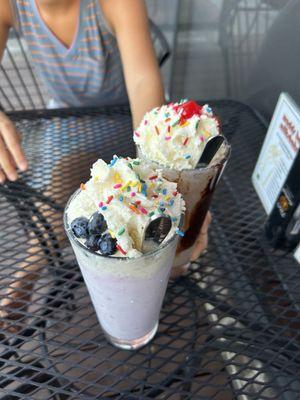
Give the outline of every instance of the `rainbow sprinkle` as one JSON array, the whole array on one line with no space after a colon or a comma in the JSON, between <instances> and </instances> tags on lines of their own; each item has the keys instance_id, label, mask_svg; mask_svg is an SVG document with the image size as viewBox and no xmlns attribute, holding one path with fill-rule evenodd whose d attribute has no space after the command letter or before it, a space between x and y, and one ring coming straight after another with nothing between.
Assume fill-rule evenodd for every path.
<instances>
[{"instance_id":1,"label":"rainbow sprinkle","mask_svg":"<svg viewBox=\"0 0 300 400\"><path fill-rule=\"evenodd\" d=\"M122 187L122 183L118 183L114 185L113 188L116 189L121 188Z\"/></svg>"},{"instance_id":2,"label":"rainbow sprinkle","mask_svg":"<svg viewBox=\"0 0 300 400\"><path fill-rule=\"evenodd\" d=\"M122 196L120 196L119 199L119 201L123 202L124 201L124 197Z\"/></svg>"},{"instance_id":3,"label":"rainbow sprinkle","mask_svg":"<svg viewBox=\"0 0 300 400\"><path fill-rule=\"evenodd\" d=\"M162 192L163 195L167 195L167 189L163 189Z\"/></svg>"},{"instance_id":4,"label":"rainbow sprinkle","mask_svg":"<svg viewBox=\"0 0 300 400\"><path fill-rule=\"evenodd\" d=\"M191 155L188 154L183 157L187 160L191 158Z\"/></svg>"},{"instance_id":5,"label":"rainbow sprinkle","mask_svg":"<svg viewBox=\"0 0 300 400\"><path fill-rule=\"evenodd\" d=\"M128 192L128 187L130 188L131 183L131 181L129 181L122 187L122 191L123 191L127 190ZM130 190L129 188L129 192Z\"/></svg>"},{"instance_id":6,"label":"rainbow sprinkle","mask_svg":"<svg viewBox=\"0 0 300 400\"><path fill-rule=\"evenodd\" d=\"M110 196L109 196L106 203L109 204L110 204L110 203L112 200L114 196L112 195Z\"/></svg>"},{"instance_id":7,"label":"rainbow sprinkle","mask_svg":"<svg viewBox=\"0 0 300 400\"><path fill-rule=\"evenodd\" d=\"M139 133L135 131L134 134L135 136L140 137L140 134Z\"/></svg>"},{"instance_id":8,"label":"rainbow sprinkle","mask_svg":"<svg viewBox=\"0 0 300 400\"><path fill-rule=\"evenodd\" d=\"M160 132L157 126L155 126L156 133L159 137L160 133Z\"/></svg>"},{"instance_id":9,"label":"rainbow sprinkle","mask_svg":"<svg viewBox=\"0 0 300 400\"><path fill-rule=\"evenodd\" d=\"M140 165L140 161L133 161L133 164L136 165Z\"/></svg>"},{"instance_id":10,"label":"rainbow sprinkle","mask_svg":"<svg viewBox=\"0 0 300 400\"><path fill-rule=\"evenodd\" d=\"M103 211L107 210L107 207L106 206L102 206L101 208Z\"/></svg>"},{"instance_id":11,"label":"rainbow sprinkle","mask_svg":"<svg viewBox=\"0 0 300 400\"><path fill-rule=\"evenodd\" d=\"M102 208L104 204L102 201L101 202L100 201L98 205L100 209L101 208Z\"/></svg>"},{"instance_id":12,"label":"rainbow sprinkle","mask_svg":"<svg viewBox=\"0 0 300 400\"><path fill-rule=\"evenodd\" d=\"M178 228L176 228L175 233L180 236L182 237L186 234Z\"/></svg>"},{"instance_id":13,"label":"rainbow sprinkle","mask_svg":"<svg viewBox=\"0 0 300 400\"><path fill-rule=\"evenodd\" d=\"M182 125L181 123L181 127L185 127L189 125L190 124L189 121L185 121Z\"/></svg>"},{"instance_id":14,"label":"rainbow sprinkle","mask_svg":"<svg viewBox=\"0 0 300 400\"><path fill-rule=\"evenodd\" d=\"M183 145L184 147L188 142L189 138L188 137L184 140Z\"/></svg>"},{"instance_id":15,"label":"rainbow sprinkle","mask_svg":"<svg viewBox=\"0 0 300 400\"><path fill-rule=\"evenodd\" d=\"M116 237L113 231L109 230L109 232L112 238L115 238Z\"/></svg>"},{"instance_id":16,"label":"rainbow sprinkle","mask_svg":"<svg viewBox=\"0 0 300 400\"><path fill-rule=\"evenodd\" d=\"M118 157L116 156L114 156L112 160L110 162L108 166L111 167L113 167L116 163L118 161Z\"/></svg>"},{"instance_id":17,"label":"rainbow sprinkle","mask_svg":"<svg viewBox=\"0 0 300 400\"><path fill-rule=\"evenodd\" d=\"M142 213L146 215L148 214L148 212L145 208L141 207L139 208Z\"/></svg>"},{"instance_id":18,"label":"rainbow sprinkle","mask_svg":"<svg viewBox=\"0 0 300 400\"><path fill-rule=\"evenodd\" d=\"M149 177L149 180L154 180L158 178L158 176L157 175Z\"/></svg>"},{"instance_id":19,"label":"rainbow sprinkle","mask_svg":"<svg viewBox=\"0 0 300 400\"><path fill-rule=\"evenodd\" d=\"M171 136L166 136L165 139L167 141L171 139Z\"/></svg>"},{"instance_id":20,"label":"rainbow sprinkle","mask_svg":"<svg viewBox=\"0 0 300 400\"><path fill-rule=\"evenodd\" d=\"M139 210L133 205L131 204L130 203L129 207L131 210L132 211L137 214L140 214Z\"/></svg>"},{"instance_id":21,"label":"rainbow sprinkle","mask_svg":"<svg viewBox=\"0 0 300 400\"><path fill-rule=\"evenodd\" d=\"M142 188L141 192L143 195L147 197L147 184L145 183L142 184Z\"/></svg>"},{"instance_id":22,"label":"rainbow sprinkle","mask_svg":"<svg viewBox=\"0 0 300 400\"><path fill-rule=\"evenodd\" d=\"M118 231L117 235L121 236L125 231L125 228L123 227Z\"/></svg>"},{"instance_id":23,"label":"rainbow sprinkle","mask_svg":"<svg viewBox=\"0 0 300 400\"><path fill-rule=\"evenodd\" d=\"M121 177L117 171L114 175L114 180L119 183L121 181Z\"/></svg>"},{"instance_id":24,"label":"rainbow sprinkle","mask_svg":"<svg viewBox=\"0 0 300 400\"><path fill-rule=\"evenodd\" d=\"M81 183L80 185L80 189L83 190L87 189L86 188L84 183Z\"/></svg>"},{"instance_id":25,"label":"rainbow sprinkle","mask_svg":"<svg viewBox=\"0 0 300 400\"><path fill-rule=\"evenodd\" d=\"M131 192L130 196L131 194L131 197L135 197L136 195L136 193L135 192Z\"/></svg>"},{"instance_id":26,"label":"rainbow sprinkle","mask_svg":"<svg viewBox=\"0 0 300 400\"><path fill-rule=\"evenodd\" d=\"M172 207L174 204L174 199L172 199L169 201L169 205Z\"/></svg>"},{"instance_id":27,"label":"rainbow sprinkle","mask_svg":"<svg viewBox=\"0 0 300 400\"><path fill-rule=\"evenodd\" d=\"M155 213L156 212L152 211L149 213L149 217L152 217Z\"/></svg>"},{"instance_id":28,"label":"rainbow sprinkle","mask_svg":"<svg viewBox=\"0 0 300 400\"><path fill-rule=\"evenodd\" d=\"M118 244L117 243L116 248L124 255L126 255L127 254L125 250L123 250L121 246Z\"/></svg>"}]
</instances>

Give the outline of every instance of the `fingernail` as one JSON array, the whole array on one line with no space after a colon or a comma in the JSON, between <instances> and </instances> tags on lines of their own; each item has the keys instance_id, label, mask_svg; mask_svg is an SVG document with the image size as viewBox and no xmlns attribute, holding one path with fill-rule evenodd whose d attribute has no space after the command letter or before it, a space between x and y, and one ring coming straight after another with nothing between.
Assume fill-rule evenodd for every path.
<instances>
[{"instance_id":1,"label":"fingernail","mask_svg":"<svg viewBox=\"0 0 300 400\"><path fill-rule=\"evenodd\" d=\"M27 170L28 166L27 162L24 161L19 164L19 169L24 172L25 171Z\"/></svg>"},{"instance_id":2,"label":"fingernail","mask_svg":"<svg viewBox=\"0 0 300 400\"><path fill-rule=\"evenodd\" d=\"M16 181L18 177L16 174L8 174L8 177L10 181Z\"/></svg>"}]
</instances>

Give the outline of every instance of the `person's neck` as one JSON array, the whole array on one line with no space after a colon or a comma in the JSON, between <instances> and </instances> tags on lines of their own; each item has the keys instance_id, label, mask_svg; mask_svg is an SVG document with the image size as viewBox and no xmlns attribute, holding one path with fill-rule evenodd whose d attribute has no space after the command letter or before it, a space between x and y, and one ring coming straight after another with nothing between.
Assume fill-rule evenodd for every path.
<instances>
[{"instance_id":1,"label":"person's neck","mask_svg":"<svg viewBox=\"0 0 300 400\"><path fill-rule=\"evenodd\" d=\"M71 8L77 3L78 3L78 0L35 0L39 8L43 10L45 12L49 12L53 13L58 12L63 12L67 11Z\"/></svg>"}]
</instances>

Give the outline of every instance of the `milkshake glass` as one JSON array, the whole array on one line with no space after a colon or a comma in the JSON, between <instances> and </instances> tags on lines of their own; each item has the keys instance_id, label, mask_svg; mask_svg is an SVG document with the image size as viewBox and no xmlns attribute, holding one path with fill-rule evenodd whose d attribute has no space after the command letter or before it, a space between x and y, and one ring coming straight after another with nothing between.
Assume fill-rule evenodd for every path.
<instances>
[{"instance_id":1,"label":"milkshake glass","mask_svg":"<svg viewBox=\"0 0 300 400\"><path fill-rule=\"evenodd\" d=\"M133 139L136 144L139 157L149 164L152 169L159 170L163 177L169 181L177 184L177 189L185 199L186 210L182 236L177 249L173 273L173 277L185 271L195 256L193 253L201 239L199 235L205 218L216 186L227 162L230 152L230 147L225 138L219 150L215 147L212 141L207 149L209 141L221 135L220 121L218 117L214 115L212 108L207 104L201 105L192 100L183 99L179 102L166 104L154 108L145 114L144 118L133 134ZM206 164L198 165L204 152Z\"/></svg>"},{"instance_id":2,"label":"milkshake glass","mask_svg":"<svg viewBox=\"0 0 300 400\"><path fill-rule=\"evenodd\" d=\"M78 189L70 199L66 207L64 215L64 222L65 230L70 241L75 254L99 321L103 331L108 340L117 347L130 350L140 348L149 342L154 336L158 328L159 315L166 289L170 272L173 262L178 241L178 235L174 234L170 239L156 250L136 258L105 256L91 251L77 240L72 231L67 216L68 208L70 204L80 191Z\"/></svg>"},{"instance_id":3,"label":"milkshake glass","mask_svg":"<svg viewBox=\"0 0 300 400\"><path fill-rule=\"evenodd\" d=\"M209 166L205 167L198 166L194 169L188 169L178 170L165 167L154 161L145 158L137 145L137 152L139 157L156 169L161 169L163 172L163 177L172 182L177 182L178 191L182 194L185 201L186 208L183 227L181 228L185 233L184 237L180 238L177 249L172 271L172 277L187 270L192 260L192 254L202 227L204 220L209 209L213 194L226 165L230 154L230 144L225 140L221 147Z\"/></svg>"}]
</instances>

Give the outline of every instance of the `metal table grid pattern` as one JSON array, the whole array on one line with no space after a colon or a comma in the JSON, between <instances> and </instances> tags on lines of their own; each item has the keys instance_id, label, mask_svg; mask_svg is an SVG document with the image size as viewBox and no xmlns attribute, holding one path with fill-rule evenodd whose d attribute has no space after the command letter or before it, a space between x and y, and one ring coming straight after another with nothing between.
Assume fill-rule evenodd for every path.
<instances>
[{"instance_id":1,"label":"metal table grid pattern","mask_svg":"<svg viewBox=\"0 0 300 400\"><path fill-rule=\"evenodd\" d=\"M75 184L87 178L91 162L99 157L109 160L114 155L134 155L134 149L131 139L131 122L127 107L98 110L66 110L16 113L12 115L23 135L24 146L31 165L31 172L24 174L19 182L7 184L0 188L0 219L1 223L0 246L0 259L1 299L5 298L7 285L18 292L19 310L13 321L15 310L6 306L0 324L0 400L32 399L55 400L84 399L221 399L280 399L295 400L300 398L300 351L299 334L300 322L299 299L300 273L296 262L290 255L272 251L265 242L262 230L265 214L252 187L250 178L266 129L254 112L243 104L232 101L215 101L210 103L223 122L223 131L232 144L232 155L224 176L215 194L212 207L213 221L210 231L209 249L192 267L188 275L170 282L162 311L159 332L151 343L138 351L131 352L118 350L107 343L98 324L89 297L70 247L63 247L56 237L53 227L62 224L61 211ZM30 276L33 285L17 288L15 274L41 261L43 265ZM40 244L33 254L28 248L28 240L34 234Z\"/></svg>"}]
</instances>

